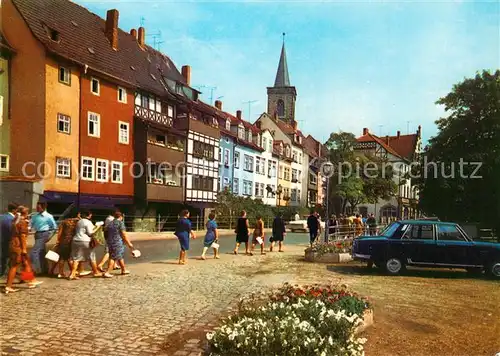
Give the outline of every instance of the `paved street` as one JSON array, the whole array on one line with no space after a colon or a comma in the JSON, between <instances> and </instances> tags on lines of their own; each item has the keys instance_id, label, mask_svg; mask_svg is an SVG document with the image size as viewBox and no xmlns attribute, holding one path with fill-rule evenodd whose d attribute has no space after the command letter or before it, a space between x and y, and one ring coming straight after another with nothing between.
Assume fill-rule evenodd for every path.
<instances>
[{"instance_id":1,"label":"paved street","mask_svg":"<svg viewBox=\"0 0 500 356\"><path fill-rule=\"evenodd\" d=\"M130 266L133 275L108 279L85 277L78 281L48 279L37 289L29 290L19 285L22 290L14 294L0 295L2 333L0 338L2 355L159 355L200 356L204 335L243 295L268 289L283 282L300 283L331 283L346 284L363 295L369 296L375 307L375 325L367 331L366 355L492 355L499 350L498 337L499 304L498 282L480 278L471 278L463 271L435 270L409 271L408 276L388 277L375 270L370 271L356 263L333 265L307 263L302 260L304 245L288 244L285 253L268 253L264 256L235 256L229 253L234 241L232 237L221 238L223 252L220 260L198 260L201 240L195 242L188 266L176 265L177 241L136 242L147 256ZM468 321L468 328L453 327L464 315ZM467 343L448 343L457 338L468 339ZM294 235L289 242L302 239L305 235ZM387 338L396 326L398 334ZM420 343L408 343L416 337Z\"/></svg>"},{"instance_id":2,"label":"paved street","mask_svg":"<svg viewBox=\"0 0 500 356\"><path fill-rule=\"evenodd\" d=\"M175 259L179 254L179 244L177 240L145 240L134 242L133 240L134 247L140 250L142 254L141 259L135 259L129 256L126 256L126 263L137 263L152 262L164 259ZM232 252L235 246L235 239L234 234L222 236L220 238L220 251L222 254ZM308 235L303 233L287 233L285 244L290 245L307 244L309 240ZM191 257L200 256L203 249L203 241L204 235L198 235L197 239L190 241L190 250L189 254ZM266 250L269 246L269 239L266 235ZM240 248L240 253L244 253L244 244ZM102 255L102 246L98 253L98 257ZM256 246L256 251L258 254L258 250ZM212 249L209 253L212 253Z\"/></svg>"},{"instance_id":3,"label":"paved street","mask_svg":"<svg viewBox=\"0 0 500 356\"><path fill-rule=\"evenodd\" d=\"M24 355L40 354L47 355L144 355L161 353L161 346L168 334L195 326L206 326L218 315L224 311L242 295L269 285L293 279L293 274L286 268L268 267L271 262L284 261L301 251L303 247L291 246L288 253L275 253L264 256L235 256L225 252L231 250L233 238L221 238L223 250L222 259L202 261L192 257L187 266L178 266L175 261L157 257L163 254L159 246L168 246L165 255L174 257L177 253L177 241L140 242L140 246L148 257L150 251L158 250L156 255L152 254L147 258L153 262L138 263L131 267L132 275L109 279L83 278L78 281L44 279L45 283L39 288L32 290L23 289L17 293L1 296L2 354L18 353ZM198 245L202 242L198 240L193 247Z\"/></svg>"}]
</instances>

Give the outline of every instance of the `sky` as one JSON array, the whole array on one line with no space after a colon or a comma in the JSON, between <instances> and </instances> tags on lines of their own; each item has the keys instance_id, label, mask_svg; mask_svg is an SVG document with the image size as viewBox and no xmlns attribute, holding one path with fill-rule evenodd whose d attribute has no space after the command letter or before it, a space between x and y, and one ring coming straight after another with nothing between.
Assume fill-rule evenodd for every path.
<instances>
[{"instance_id":1,"label":"sky","mask_svg":"<svg viewBox=\"0 0 500 356\"><path fill-rule=\"evenodd\" d=\"M120 11L119 27L127 31L145 25L148 44L154 45L153 34L159 34L160 50L169 56L179 68L186 63L192 67L191 85L203 92L202 101L221 100L225 111L234 113L241 108L245 120L253 122L267 109L266 88L274 84L284 33L290 80L297 90L296 116L300 130L324 142L331 132L346 131L360 136L365 126L378 135L414 133L420 124L424 141L437 134L435 120L447 114L434 102L452 90L453 85L483 69L495 70L500 67L500 4L496 1L356 1L243 1L75 0L104 19L108 9L115 8Z\"/></svg>"}]
</instances>

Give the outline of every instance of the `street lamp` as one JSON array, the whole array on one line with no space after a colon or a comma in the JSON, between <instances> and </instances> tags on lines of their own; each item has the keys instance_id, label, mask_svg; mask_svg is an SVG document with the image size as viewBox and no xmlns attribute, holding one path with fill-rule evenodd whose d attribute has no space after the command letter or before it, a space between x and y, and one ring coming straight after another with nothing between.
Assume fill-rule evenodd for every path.
<instances>
[{"instance_id":1,"label":"street lamp","mask_svg":"<svg viewBox=\"0 0 500 356\"><path fill-rule=\"evenodd\" d=\"M333 163L332 163L328 161L324 163L323 163L321 169L322 167L322 172L324 176L325 176L327 180L326 189L326 211L325 228L324 239L325 243L328 243L329 237L329 185L330 179L333 172L334 167Z\"/></svg>"}]
</instances>

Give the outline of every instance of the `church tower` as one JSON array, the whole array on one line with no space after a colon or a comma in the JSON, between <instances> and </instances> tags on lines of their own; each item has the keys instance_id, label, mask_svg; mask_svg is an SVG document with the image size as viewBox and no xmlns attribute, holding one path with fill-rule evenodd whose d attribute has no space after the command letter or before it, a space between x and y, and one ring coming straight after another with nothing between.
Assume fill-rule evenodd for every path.
<instances>
[{"instance_id":1,"label":"church tower","mask_svg":"<svg viewBox=\"0 0 500 356\"><path fill-rule=\"evenodd\" d=\"M275 80L274 87L267 87L268 103L268 114L273 117L276 112L278 118L283 121L290 124L295 120L295 105L297 93L295 87L290 85L290 82L287 63L284 38L285 34L283 32L283 43L278 68Z\"/></svg>"}]
</instances>

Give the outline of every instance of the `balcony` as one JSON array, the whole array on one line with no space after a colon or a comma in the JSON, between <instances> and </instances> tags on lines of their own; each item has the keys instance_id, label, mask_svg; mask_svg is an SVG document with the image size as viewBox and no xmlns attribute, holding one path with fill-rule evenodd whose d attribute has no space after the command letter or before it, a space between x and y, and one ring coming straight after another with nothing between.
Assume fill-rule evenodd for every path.
<instances>
[{"instance_id":1,"label":"balcony","mask_svg":"<svg viewBox=\"0 0 500 356\"><path fill-rule=\"evenodd\" d=\"M171 186L162 184L148 183L147 186L147 201L157 201L159 202L164 201L168 201L183 202L183 186Z\"/></svg>"},{"instance_id":2,"label":"balcony","mask_svg":"<svg viewBox=\"0 0 500 356\"><path fill-rule=\"evenodd\" d=\"M174 166L177 164L185 161L185 156L184 152L178 149L173 149L170 147L163 145L159 145L152 143L148 141L147 150L147 157L150 161L157 162L166 162Z\"/></svg>"},{"instance_id":3,"label":"balcony","mask_svg":"<svg viewBox=\"0 0 500 356\"><path fill-rule=\"evenodd\" d=\"M204 134L208 136L216 138L220 138L220 132L218 128L214 126L205 124L204 122L200 121L190 118L189 121L189 129L196 132Z\"/></svg>"},{"instance_id":4,"label":"balcony","mask_svg":"<svg viewBox=\"0 0 500 356\"><path fill-rule=\"evenodd\" d=\"M173 118L164 113L137 105L135 105L135 110L134 112L135 116L144 120L150 121L164 125L168 127L173 127Z\"/></svg>"}]
</instances>

